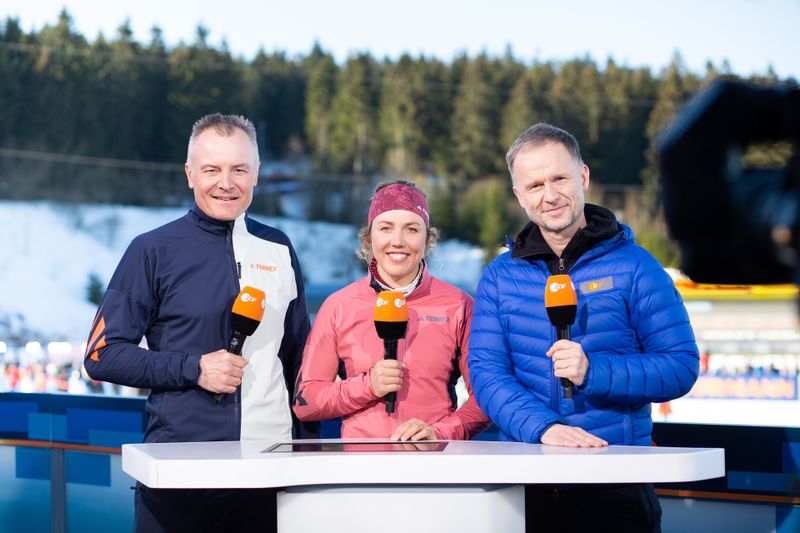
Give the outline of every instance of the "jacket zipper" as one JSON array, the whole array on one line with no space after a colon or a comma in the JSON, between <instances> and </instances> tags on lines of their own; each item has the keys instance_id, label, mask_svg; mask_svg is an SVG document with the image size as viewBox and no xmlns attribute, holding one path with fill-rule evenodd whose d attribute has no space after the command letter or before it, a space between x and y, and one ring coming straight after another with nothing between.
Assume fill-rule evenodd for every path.
<instances>
[{"instance_id":1,"label":"jacket zipper","mask_svg":"<svg viewBox=\"0 0 800 533\"><path fill-rule=\"evenodd\" d=\"M576 259L571 268L574 272L575 267L602 255L609 253L614 249L621 244L621 241L625 241L626 239L624 234L620 234L616 237L612 237L611 239L616 241L603 248L602 252L597 252L593 249L591 249ZM559 258L559 273L569 273L562 267L564 266L563 259Z\"/></svg>"},{"instance_id":2,"label":"jacket zipper","mask_svg":"<svg viewBox=\"0 0 800 533\"><path fill-rule=\"evenodd\" d=\"M226 248L233 265L233 272L235 276L235 285L237 295L240 289L241 269L241 265L236 259L233 244L233 230L235 221L231 221L228 225ZM232 437L236 440L241 439L241 386L238 386L234 394L234 412L232 432Z\"/></svg>"},{"instance_id":3,"label":"jacket zipper","mask_svg":"<svg viewBox=\"0 0 800 533\"><path fill-rule=\"evenodd\" d=\"M555 376L554 367L551 360L550 370L551 388L551 408L560 415L560 387L559 378ZM551 327L551 345L556 342L555 327Z\"/></svg>"},{"instance_id":4,"label":"jacket zipper","mask_svg":"<svg viewBox=\"0 0 800 533\"><path fill-rule=\"evenodd\" d=\"M236 261L235 255L233 247L233 238L232 238L234 222L230 222L228 226L227 236L226 243L228 253L232 263L234 276L237 281L236 284L237 294L240 288L238 282L241 278L241 263Z\"/></svg>"},{"instance_id":5,"label":"jacket zipper","mask_svg":"<svg viewBox=\"0 0 800 533\"><path fill-rule=\"evenodd\" d=\"M553 367L551 363L550 369L551 389L551 405L554 411L560 413L561 388L560 386L559 379L555 376ZM590 254L587 259L587 254L583 254L573 263L572 267L573 271L576 266L596 257ZM563 258L559 256L558 263L558 273L561 274L569 274L568 273L565 267L565 262ZM556 337L555 332L555 328L551 328L551 339L554 344ZM551 273L545 262L545 271L549 274ZM621 239L624 240L624 234Z\"/></svg>"}]
</instances>

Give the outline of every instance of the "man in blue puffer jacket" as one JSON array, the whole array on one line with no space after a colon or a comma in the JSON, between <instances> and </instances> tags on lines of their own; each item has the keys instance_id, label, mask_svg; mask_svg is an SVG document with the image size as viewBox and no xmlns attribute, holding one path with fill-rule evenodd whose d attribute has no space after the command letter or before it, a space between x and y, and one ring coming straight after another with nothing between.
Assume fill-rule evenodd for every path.
<instances>
[{"instance_id":1,"label":"man in blue puffer jacket","mask_svg":"<svg viewBox=\"0 0 800 533\"><path fill-rule=\"evenodd\" d=\"M582 159L578 143L571 134L548 124L536 124L524 132L513 144L506 155L515 195L530 220L505 253L488 265L478 286L471 331L469 364L475 396L482 410L499 426L502 439L574 447L597 447L609 445L651 445L651 402L665 402L688 393L698 376L699 356L686 310L668 274L653 256L636 244L631 229L617 222L609 209L584 203L591 174ZM616 531L659 531L661 510L651 484L638 485L547 488L527 487L527 513L542 530L596 530L599 523ZM572 340L556 340L556 329L550 324L543 301L546 282L551 274L569 274L578 293L577 317L571 331ZM566 378L574 384L574 398L564 398L558 378Z\"/></svg>"}]
</instances>

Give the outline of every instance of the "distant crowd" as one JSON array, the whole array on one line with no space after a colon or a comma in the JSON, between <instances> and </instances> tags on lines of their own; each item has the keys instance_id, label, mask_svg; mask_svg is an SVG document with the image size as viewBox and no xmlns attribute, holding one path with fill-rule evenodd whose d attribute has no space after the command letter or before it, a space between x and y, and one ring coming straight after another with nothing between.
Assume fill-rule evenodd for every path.
<instances>
[{"instance_id":1,"label":"distant crowd","mask_svg":"<svg viewBox=\"0 0 800 533\"><path fill-rule=\"evenodd\" d=\"M82 366L77 367L71 363L59 364L55 362L7 363L0 362L0 392L68 393L73 394L99 394L113 396L146 396L147 391L94 380L88 376ZM701 353L700 374L709 376L732 377L794 376L798 373L789 368L778 369L771 365L764 367L749 364L745 367L735 369L723 367L709 368L710 353Z\"/></svg>"},{"instance_id":2,"label":"distant crowd","mask_svg":"<svg viewBox=\"0 0 800 533\"><path fill-rule=\"evenodd\" d=\"M6 363L0 362L0 392L53 393L86 394L95 394L129 396L146 395L146 391L93 380L88 376L82 367L75 367L72 363L58 364L53 362L43 363L39 362L27 363Z\"/></svg>"}]
</instances>

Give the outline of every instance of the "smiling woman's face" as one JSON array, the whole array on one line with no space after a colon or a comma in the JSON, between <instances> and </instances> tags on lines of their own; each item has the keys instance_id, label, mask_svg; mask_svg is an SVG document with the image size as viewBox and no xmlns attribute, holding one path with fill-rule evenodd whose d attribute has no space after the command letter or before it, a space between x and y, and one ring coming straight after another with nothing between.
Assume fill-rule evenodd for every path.
<instances>
[{"instance_id":1,"label":"smiling woman's face","mask_svg":"<svg viewBox=\"0 0 800 533\"><path fill-rule=\"evenodd\" d=\"M421 216L406 210L391 210L380 214L373 220L370 232L370 239L372 252L377 264L378 272L383 280L394 288L403 287L411 283L417 275L422 260L424 256L427 237L427 229Z\"/></svg>"}]
</instances>

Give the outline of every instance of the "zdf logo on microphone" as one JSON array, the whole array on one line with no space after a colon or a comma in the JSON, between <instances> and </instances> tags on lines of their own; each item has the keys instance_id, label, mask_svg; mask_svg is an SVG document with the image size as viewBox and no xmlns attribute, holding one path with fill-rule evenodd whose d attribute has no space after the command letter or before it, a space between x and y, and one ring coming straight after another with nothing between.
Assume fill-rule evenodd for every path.
<instances>
[{"instance_id":1,"label":"zdf logo on microphone","mask_svg":"<svg viewBox=\"0 0 800 533\"><path fill-rule=\"evenodd\" d=\"M564 289L566 288L566 284L561 284L556 282L552 282L549 286L549 290L554 293Z\"/></svg>"},{"instance_id":2,"label":"zdf logo on microphone","mask_svg":"<svg viewBox=\"0 0 800 533\"><path fill-rule=\"evenodd\" d=\"M251 296L248 292L244 292L240 295L240 299L243 303L248 304L253 303L258 301L258 298ZM265 309L265 302L263 299L261 302L261 307Z\"/></svg>"},{"instance_id":3,"label":"zdf logo on microphone","mask_svg":"<svg viewBox=\"0 0 800 533\"><path fill-rule=\"evenodd\" d=\"M395 298L392 303L393 303L395 307L399 309L405 306L406 302L404 298ZM380 297L378 297L376 301L376 307L379 308L389 304L390 302Z\"/></svg>"}]
</instances>

